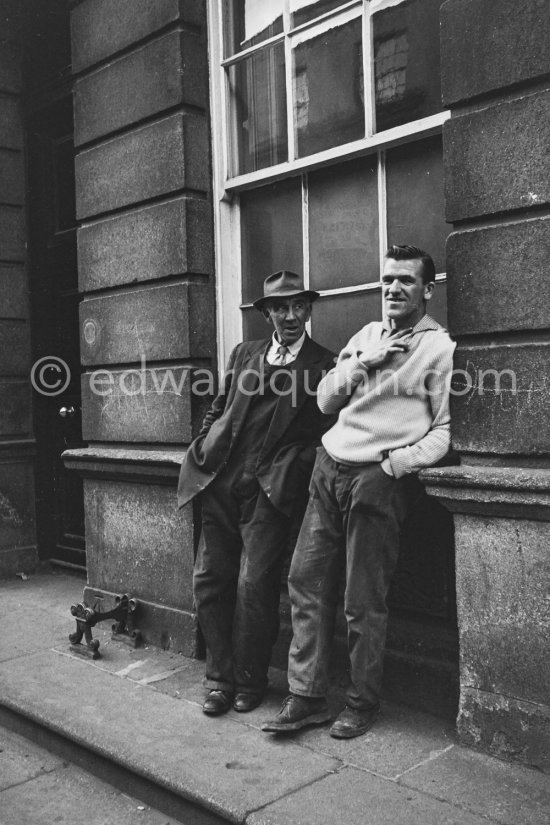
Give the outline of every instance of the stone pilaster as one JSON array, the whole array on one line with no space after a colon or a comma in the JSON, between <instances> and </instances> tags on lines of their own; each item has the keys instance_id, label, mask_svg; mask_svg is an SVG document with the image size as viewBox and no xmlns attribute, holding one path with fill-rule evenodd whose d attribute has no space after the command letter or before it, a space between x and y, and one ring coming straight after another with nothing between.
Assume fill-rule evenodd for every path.
<instances>
[{"instance_id":1,"label":"stone pilaster","mask_svg":"<svg viewBox=\"0 0 550 825\"><path fill-rule=\"evenodd\" d=\"M550 632L550 555L547 538L550 509L550 431L548 427L550 296L548 282L548 206L550 199L548 150L550 114L550 54L547 33L550 22L550 6L541 0L449 0L441 6L443 101L453 114L444 131L447 219L455 225L447 246L449 328L458 341L452 403L453 447L461 453L461 466L425 472L424 477L430 493L439 497L455 514L457 593L461 662L458 728L462 742L550 770L550 669L548 651Z\"/></svg>"},{"instance_id":2,"label":"stone pilaster","mask_svg":"<svg viewBox=\"0 0 550 825\"><path fill-rule=\"evenodd\" d=\"M102 595L107 604L118 591L131 592L142 604L138 623L148 641L193 654L195 642L191 580L195 532L192 506L178 514L174 490L180 461L202 417L205 399L195 398L191 390L193 369L215 370L215 342L210 161L208 123L208 85L205 4L199 0L85 0L73 8L71 20L73 69L76 75L74 95L79 284L84 297L80 307L82 375L83 435L90 447L65 454L66 465L81 471L85 480L86 537L89 584L85 596Z\"/></svg>"}]
</instances>

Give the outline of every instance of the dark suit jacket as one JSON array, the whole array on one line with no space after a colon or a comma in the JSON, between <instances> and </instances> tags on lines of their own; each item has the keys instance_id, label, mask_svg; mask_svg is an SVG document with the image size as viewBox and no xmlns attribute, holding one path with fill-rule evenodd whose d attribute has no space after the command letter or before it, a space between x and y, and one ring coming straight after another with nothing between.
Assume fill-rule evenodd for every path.
<instances>
[{"instance_id":1,"label":"dark suit jacket","mask_svg":"<svg viewBox=\"0 0 550 825\"><path fill-rule=\"evenodd\" d=\"M323 373L334 367L334 354L307 337L296 359L285 368L292 374L295 391L280 395L257 461L256 478L274 506L289 517L294 513L296 498L305 494L315 457L315 449L320 442L321 435L334 423L336 417L323 415L318 408L315 391ZM183 506L204 489L220 472L226 464L241 429L245 424L250 404L271 339L241 343L232 351L220 391L206 415L199 435L191 444L182 465L178 487L178 506ZM286 383L287 390L292 379L288 377Z\"/></svg>"}]
</instances>

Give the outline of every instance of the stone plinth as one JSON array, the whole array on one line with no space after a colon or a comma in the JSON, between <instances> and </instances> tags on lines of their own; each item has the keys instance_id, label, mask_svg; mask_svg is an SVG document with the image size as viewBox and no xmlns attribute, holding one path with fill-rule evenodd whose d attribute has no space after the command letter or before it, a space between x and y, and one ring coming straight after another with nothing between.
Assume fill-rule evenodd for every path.
<instances>
[{"instance_id":1,"label":"stone plinth","mask_svg":"<svg viewBox=\"0 0 550 825\"><path fill-rule=\"evenodd\" d=\"M550 515L550 469L511 467L464 466L429 470L421 473L428 491L455 513L457 597L460 646L460 705L458 719L459 736L465 744L487 750L501 757L511 757L550 772L550 658L547 651L550 634L550 573L548 540Z\"/></svg>"},{"instance_id":2,"label":"stone plinth","mask_svg":"<svg viewBox=\"0 0 550 825\"><path fill-rule=\"evenodd\" d=\"M84 479L88 583L83 596L90 605L99 597L104 611L114 606L114 596L126 593L139 600L140 608L136 623L147 642L188 655L194 655L197 647L196 624L193 608L192 585L192 571L194 559L194 535L192 506L177 511L175 491L183 450L91 447L64 452L63 459L68 469L76 470Z\"/></svg>"}]
</instances>

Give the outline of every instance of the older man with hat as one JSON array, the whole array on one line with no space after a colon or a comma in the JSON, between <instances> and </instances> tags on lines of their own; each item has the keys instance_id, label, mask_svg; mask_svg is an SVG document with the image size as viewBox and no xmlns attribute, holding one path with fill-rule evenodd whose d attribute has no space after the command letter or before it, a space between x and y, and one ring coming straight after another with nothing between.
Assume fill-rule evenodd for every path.
<instances>
[{"instance_id":1,"label":"older man with hat","mask_svg":"<svg viewBox=\"0 0 550 825\"><path fill-rule=\"evenodd\" d=\"M205 714L220 715L232 707L239 712L251 711L260 704L265 693L271 651L278 635L280 578L293 524L307 501L307 488L320 438L334 421L320 412L316 399L317 384L334 363L334 354L312 340L304 330L318 293L305 288L300 275L282 270L265 279L263 294L254 304L274 330L271 338L241 343L232 350L220 391L205 417L199 436L191 443L182 466L178 489L178 506L183 506L200 493L202 512L202 532L194 570L194 593L199 623L207 646Z\"/></svg>"}]
</instances>

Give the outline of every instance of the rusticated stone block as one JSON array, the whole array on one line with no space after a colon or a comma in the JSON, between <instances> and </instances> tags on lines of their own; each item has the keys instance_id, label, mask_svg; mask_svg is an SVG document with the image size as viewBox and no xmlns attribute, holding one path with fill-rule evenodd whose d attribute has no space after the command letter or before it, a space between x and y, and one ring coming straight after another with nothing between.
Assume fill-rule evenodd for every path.
<instances>
[{"instance_id":1,"label":"rusticated stone block","mask_svg":"<svg viewBox=\"0 0 550 825\"><path fill-rule=\"evenodd\" d=\"M28 299L27 294L28 290L25 271L23 266L0 264L0 294L2 297L2 308L1 313L4 318L18 318L23 319L28 317Z\"/></svg>"},{"instance_id":2,"label":"rusticated stone block","mask_svg":"<svg viewBox=\"0 0 550 825\"><path fill-rule=\"evenodd\" d=\"M108 371L103 369L83 374L81 382L82 390L82 417L83 439L87 441L114 442L178 443L188 442L192 439L191 418L191 393L192 375L190 369L179 367L147 369L144 365L121 371Z\"/></svg>"},{"instance_id":3,"label":"rusticated stone block","mask_svg":"<svg viewBox=\"0 0 550 825\"><path fill-rule=\"evenodd\" d=\"M0 91L4 91L12 93L17 93L21 91L21 60L20 51L18 47L12 44L3 42L0 46Z\"/></svg>"},{"instance_id":4,"label":"rusticated stone block","mask_svg":"<svg viewBox=\"0 0 550 825\"><path fill-rule=\"evenodd\" d=\"M525 701L549 704L550 660L547 654L550 631L550 567L548 563L548 522L462 515L456 515L456 538L457 599L461 658L461 681L465 686L495 694L518 697Z\"/></svg>"},{"instance_id":5,"label":"rusticated stone block","mask_svg":"<svg viewBox=\"0 0 550 825\"><path fill-rule=\"evenodd\" d=\"M27 548L36 542L34 511L34 472L32 463L25 461L16 462L12 461L0 462L0 551L20 548Z\"/></svg>"},{"instance_id":6,"label":"rusticated stone block","mask_svg":"<svg viewBox=\"0 0 550 825\"><path fill-rule=\"evenodd\" d=\"M29 383L26 379L22 381L0 381L0 436L5 437L26 435L31 433L31 403Z\"/></svg>"},{"instance_id":7,"label":"rusticated stone block","mask_svg":"<svg viewBox=\"0 0 550 825\"><path fill-rule=\"evenodd\" d=\"M83 365L134 362L140 359L151 361L182 359L192 357L208 357L213 354L215 335L213 324L213 296L211 288L204 285L175 284L157 286L125 293L84 300L80 305L81 355Z\"/></svg>"},{"instance_id":8,"label":"rusticated stone block","mask_svg":"<svg viewBox=\"0 0 550 825\"><path fill-rule=\"evenodd\" d=\"M24 201L24 177L22 153L0 149L0 201L5 204L22 205Z\"/></svg>"},{"instance_id":9,"label":"rusticated stone block","mask_svg":"<svg viewBox=\"0 0 550 825\"><path fill-rule=\"evenodd\" d=\"M74 102L75 108L75 145L79 145L182 103L205 107L207 102L206 45L197 33L175 31L164 36L76 82Z\"/></svg>"},{"instance_id":10,"label":"rusticated stone block","mask_svg":"<svg viewBox=\"0 0 550 825\"><path fill-rule=\"evenodd\" d=\"M508 345L469 347L458 346L455 352L453 386L451 390L452 446L459 452L472 452L502 454L543 455L550 453L550 420L548 413L550 402L550 344L534 345Z\"/></svg>"},{"instance_id":11,"label":"rusticated stone block","mask_svg":"<svg viewBox=\"0 0 550 825\"><path fill-rule=\"evenodd\" d=\"M75 162L77 202L77 216L81 218L108 211L181 189L188 188L207 191L209 184L207 125L204 116L193 114L177 114L141 128L78 154Z\"/></svg>"},{"instance_id":12,"label":"rusticated stone block","mask_svg":"<svg viewBox=\"0 0 550 825\"><path fill-rule=\"evenodd\" d=\"M25 234L23 210L19 207L0 205L0 259L4 261L23 261L25 257Z\"/></svg>"},{"instance_id":13,"label":"rusticated stone block","mask_svg":"<svg viewBox=\"0 0 550 825\"><path fill-rule=\"evenodd\" d=\"M548 74L550 63L550 40L547 35L550 28L550 4L545 0L450 0L441 7L441 45L442 93L445 106Z\"/></svg>"},{"instance_id":14,"label":"rusticated stone block","mask_svg":"<svg viewBox=\"0 0 550 825\"><path fill-rule=\"evenodd\" d=\"M183 609L192 609L193 528L191 507L177 511L174 487L170 485L138 484L100 479L84 479L86 525L88 585L117 593L124 593L163 605Z\"/></svg>"},{"instance_id":15,"label":"rusticated stone block","mask_svg":"<svg viewBox=\"0 0 550 825\"><path fill-rule=\"evenodd\" d=\"M446 210L447 221L453 222L483 215L489 215L516 209L542 206L550 202L550 183L548 147L550 140L550 92L543 92L449 120L444 127L444 147Z\"/></svg>"},{"instance_id":16,"label":"rusticated stone block","mask_svg":"<svg viewBox=\"0 0 550 825\"><path fill-rule=\"evenodd\" d=\"M21 118L19 101L15 98L0 94L0 147L12 149L21 149L23 145L23 135Z\"/></svg>"},{"instance_id":17,"label":"rusticated stone block","mask_svg":"<svg viewBox=\"0 0 550 825\"><path fill-rule=\"evenodd\" d=\"M447 239L447 275L449 327L451 334L459 335L498 331L524 330L550 327L550 280L547 276L549 218L540 219L454 233ZM521 280L521 300L518 300L518 284Z\"/></svg>"},{"instance_id":18,"label":"rusticated stone block","mask_svg":"<svg viewBox=\"0 0 550 825\"><path fill-rule=\"evenodd\" d=\"M84 292L106 287L154 279L176 274L198 273L209 274L213 273L213 234L210 204L205 201L188 198L179 198L172 201L126 212L122 215L83 225L78 232L78 255L79 289Z\"/></svg>"},{"instance_id":19,"label":"rusticated stone block","mask_svg":"<svg viewBox=\"0 0 550 825\"><path fill-rule=\"evenodd\" d=\"M74 8L71 14L72 65L74 72L78 72L108 57L172 23L179 21L199 25L204 23L206 11L204 0L133 0L87 0Z\"/></svg>"},{"instance_id":20,"label":"rusticated stone block","mask_svg":"<svg viewBox=\"0 0 550 825\"><path fill-rule=\"evenodd\" d=\"M28 324L17 321L2 320L0 323L0 352L2 352L2 360L0 368L0 374L5 375L19 375L26 374L30 367L30 336Z\"/></svg>"}]
</instances>

